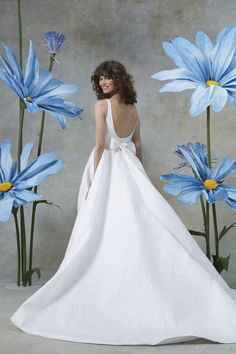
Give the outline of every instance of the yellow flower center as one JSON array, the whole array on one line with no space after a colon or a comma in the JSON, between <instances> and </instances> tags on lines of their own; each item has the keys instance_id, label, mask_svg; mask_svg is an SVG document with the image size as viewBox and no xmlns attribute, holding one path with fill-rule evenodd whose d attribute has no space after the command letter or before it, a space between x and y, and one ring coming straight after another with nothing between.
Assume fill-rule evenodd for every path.
<instances>
[{"instance_id":1,"label":"yellow flower center","mask_svg":"<svg viewBox=\"0 0 236 354\"><path fill-rule=\"evenodd\" d=\"M203 184L207 189L211 190L212 189L216 189L218 185L218 183L214 180L210 179L206 179L203 183Z\"/></svg>"},{"instance_id":2,"label":"yellow flower center","mask_svg":"<svg viewBox=\"0 0 236 354\"><path fill-rule=\"evenodd\" d=\"M221 86L220 85L217 81L211 80L207 80L206 83L207 86L213 85L217 86Z\"/></svg>"},{"instance_id":3,"label":"yellow flower center","mask_svg":"<svg viewBox=\"0 0 236 354\"><path fill-rule=\"evenodd\" d=\"M4 183L0 183L0 192L6 192L11 189L13 185L11 184L13 183L7 182L2 182Z\"/></svg>"},{"instance_id":4,"label":"yellow flower center","mask_svg":"<svg viewBox=\"0 0 236 354\"><path fill-rule=\"evenodd\" d=\"M29 96L27 96L26 99L26 101L31 101L33 99Z\"/></svg>"}]
</instances>

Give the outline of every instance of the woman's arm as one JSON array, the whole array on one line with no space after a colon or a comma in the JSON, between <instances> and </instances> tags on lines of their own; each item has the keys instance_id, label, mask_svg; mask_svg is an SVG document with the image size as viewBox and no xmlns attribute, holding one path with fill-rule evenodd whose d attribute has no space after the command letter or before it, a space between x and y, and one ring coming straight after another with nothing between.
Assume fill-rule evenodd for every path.
<instances>
[{"instance_id":1,"label":"woman's arm","mask_svg":"<svg viewBox=\"0 0 236 354\"><path fill-rule=\"evenodd\" d=\"M140 125L140 120L136 109L137 118L138 120L136 128L134 133L132 137L132 141L134 142L136 150L136 155L139 159L141 163L143 162L142 157L142 151L141 142Z\"/></svg>"},{"instance_id":2,"label":"woman's arm","mask_svg":"<svg viewBox=\"0 0 236 354\"><path fill-rule=\"evenodd\" d=\"M106 120L107 102L104 100L99 100L95 102L95 122L96 126L95 135L95 140L94 161L94 176L96 172L96 170L104 150L105 146L106 127L106 123L105 118Z\"/></svg>"},{"instance_id":3,"label":"woman's arm","mask_svg":"<svg viewBox=\"0 0 236 354\"><path fill-rule=\"evenodd\" d=\"M106 117L107 105L105 101L106 100L95 101L95 110L94 108L95 114L95 127L96 125L95 132L95 139L94 160L94 176L96 171L96 170L104 150L105 146L106 123L105 121ZM86 200L89 192L90 191L88 191L85 197Z\"/></svg>"}]
</instances>

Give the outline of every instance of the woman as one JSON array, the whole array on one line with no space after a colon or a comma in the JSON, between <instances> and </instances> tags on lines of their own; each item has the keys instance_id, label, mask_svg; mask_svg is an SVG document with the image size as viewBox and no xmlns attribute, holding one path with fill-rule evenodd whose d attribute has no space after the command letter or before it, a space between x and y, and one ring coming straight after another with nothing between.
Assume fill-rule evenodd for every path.
<instances>
[{"instance_id":1,"label":"woman","mask_svg":"<svg viewBox=\"0 0 236 354\"><path fill-rule=\"evenodd\" d=\"M236 342L236 312L235 291L228 286L205 255L174 210L152 184L143 168L139 118L135 106L136 96L131 77L121 63L114 61L107 61L98 66L91 78L98 100L95 105L95 119L96 125L95 146L90 155L83 174L78 197L78 212L67 249L63 260L59 268L52 278L22 304L12 316L11 321L23 331L40 336L71 341L107 344L159 344L188 341L199 337L222 343Z\"/></svg>"},{"instance_id":2,"label":"woman","mask_svg":"<svg viewBox=\"0 0 236 354\"><path fill-rule=\"evenodd\" d=\"M142 161L141 139L140 134L140 123L135 104L136 102L136 93L133 87L132 80L132 76L127 73L125 67L120 63L116 61L106 61L100 65L95 71L91 79L98 100L95 104L95 112L96 132L95 139L96 143L94 153L94 174L104 150L106 146L105 142L106 128L106 120L108 104L106 98L112 97L111 99L114 124L115 131L121 132L118 136L124 135L125 137L131 135L127 132L134 132L132 135L132 141L134 142L136 150L136 156ZM117 123L117 116L119 116L119 119ZM131 129L134 125L136 129ZM114 71L116 74L111 75Z\"/></svg>"}]
</instances>

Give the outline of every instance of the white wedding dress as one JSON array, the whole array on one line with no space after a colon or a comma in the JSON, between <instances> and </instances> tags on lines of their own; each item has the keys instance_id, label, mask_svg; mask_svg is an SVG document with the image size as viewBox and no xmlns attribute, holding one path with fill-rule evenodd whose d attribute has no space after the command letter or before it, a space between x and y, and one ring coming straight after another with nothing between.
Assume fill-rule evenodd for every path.
<instances>
[{"instance_id":1,"label":"white wedding dress","mask_svg":"<svg viewBox=\"0 0 236 354\"><path fill-rule=\"evenodd\" d=\"M111 103L108 99L106 146L94 176L94 148L86 164L79 191L77 215L63 261L54 276L25 301L9 319L24 332L50 338L79 342L123 345L146 344L151 345L186 341L200 337L222 343L236 343L236 290L231 289L214 267L174 210L152 183L135 153L135 146L131 139L134 131L127 138L119 138L115 132L112 115ZM88 198L84 198L90 186Z\"/></svg>"}]
</instances>

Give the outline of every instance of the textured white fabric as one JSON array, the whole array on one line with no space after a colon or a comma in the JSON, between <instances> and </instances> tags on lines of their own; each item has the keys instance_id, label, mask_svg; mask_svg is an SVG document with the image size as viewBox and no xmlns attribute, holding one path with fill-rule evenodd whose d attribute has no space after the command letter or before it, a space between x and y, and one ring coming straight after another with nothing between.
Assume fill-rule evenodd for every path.
<instances>
[{"instance_id":1,"label":"textured white fabric","mask_svg":"<svg viewBox=\"0 0 236 354\"><path fill-rule=\"evenodd\" d=\"M222 343L236 342L236 290L230 288L213 266L174 210L150 181L141 163L135 154L135 146L131 139L133 132L127 138L119 138L115 132L110 101L108 100L106 147L93 178L94 148L90 155L85 168L79 189L77 215L63 261L54 276L20 306L10 319L16 326L25 332L45 337L71 341L111 344L155 344L187 341L199 337ZM90 186L89 194L85 201L85 196Z\"/></svg>"}]
</instances>

